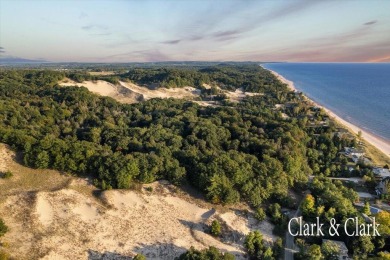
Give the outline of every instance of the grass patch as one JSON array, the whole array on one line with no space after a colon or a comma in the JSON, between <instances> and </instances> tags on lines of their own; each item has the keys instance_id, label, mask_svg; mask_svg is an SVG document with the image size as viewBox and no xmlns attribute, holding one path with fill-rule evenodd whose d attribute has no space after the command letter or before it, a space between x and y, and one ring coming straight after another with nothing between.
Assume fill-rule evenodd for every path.
<instances>
[{"instance_id":1,"label":"grass patch","mask_svg":"<svg viewBox=\"0 0 390 260\"><path fill-rule=\"evenodd\" d=\"M365 142L365 150L367 154L368 157L371 158L372 162L376 165L383 166L387 164L388 165L390 165L390 158L380 151L375 147L367 142Z\"/></svg>"}]
</instances>

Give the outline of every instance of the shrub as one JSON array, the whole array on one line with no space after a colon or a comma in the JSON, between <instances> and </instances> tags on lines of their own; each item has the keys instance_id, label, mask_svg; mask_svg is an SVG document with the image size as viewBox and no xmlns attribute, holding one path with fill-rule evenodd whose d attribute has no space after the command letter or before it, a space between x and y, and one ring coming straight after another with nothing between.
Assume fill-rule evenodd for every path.
<instances>
[{"instance_id":1,"label":"shrub","mask_svg":"<svg viewBox=\"0 0 390 260\"><path fill-rule=\"evenodd\" d=\"M266 218L266 214L263 209L264 208L260 208L260 207L256 209L255 216L256 219L261 222L262 221Z\"/></svg>"},{"instance_id":2,"label":"shrub","mask_svg":"<svg viewBox=\"0 0 390 260\"><path fill-rule=\"evenodd\" d=\"M219 236L221 233L221 227L220 223L216 220L214 220L211 225L211 234L214 236Z\"/></svg>"},{"instance_id":3,"label":"shrub","mask_svg":"<svg viewBox=\"0 0 390 260\"><path fill-rule=\"evenodd\" d=\"M132 259L135 260L146 260L146 257L142 254L138 254Z\"/></svg>"},{"instance_id":4,"label":"shrub","mask_svg":"<svg viewBox=\"0 0 390 260\"><path fill-rule=\"evenodd\" d=\"M1 250L0 251L0 260L6 260L10 259L9 253L8 255L5 251Z\"/></svg>"},{"instance_id":5,"label":"shrub","mask_svg":"<svg viewBox=\"0 0 390 260\"><path fill-rule=\"evenodd\" d=\"M2 219L0 219L0 237L4 235L8 230L8 227L7 227Z\"/></svg>"},{"instance_id":6,"label":"shrub","mask_svg":"<svg viewBox=\"0 0 390 260\"><path fill-rule=\"evenodd\" d=\"M8 170L9 171L5 171L7 172L1 174L1 178L6 179L8 179L12 177L13 175L13 173L12 172Z\"/></svg>"},{"instance_id":7,"label":"shrub","mask_svg":"<svg viewBox=\"0 0 390 260\"><path fill-rule=\"evenodd\" d=\"M145 190L149 192L152 192L153 191L153 187L152 187L148 186L150 187L145 187Z\"/></svg>"}]
</instances>

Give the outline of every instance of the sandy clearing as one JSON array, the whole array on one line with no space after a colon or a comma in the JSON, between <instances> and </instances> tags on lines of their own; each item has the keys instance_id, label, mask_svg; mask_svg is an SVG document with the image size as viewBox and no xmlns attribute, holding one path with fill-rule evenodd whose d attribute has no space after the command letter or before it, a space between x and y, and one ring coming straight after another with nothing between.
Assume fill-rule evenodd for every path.
<instances>
[{"instance_id":1,"label":"sandy clearing","mask_svg":"<svg viewBox=\"0 0 390 260\"><path fill-rule=\"evenodd\" d=\"M234 212L230 211L220 215L220 217L226 224L230 229L238 231L243 234L246 235L251 231L255 230L259 230L263 235L264 239L269 242L275 241L277 237L273 235L272 231L274 227L269 221L265 221L259 222L253 216L244 217Z\"/></svg>"},{"instance_id":2,"label":"sandy clearing","mask_svg":"<svg viewBox=\"0 0 390 260\"><path fill-rule=\"evenodd\" d=\"M43 193L39 193L37 196L36 201L36 210L38 217L39 221L46 227L50 225L52 223L53 219L53 211L52 207L49 202L45 197Z\"/></svg>"},{"instance_id":3,"label":"sandy clearing","mask_svg":"<svg viewBox=\"0 0 390 260\"><path fill-rule=\"evenodd\" d=\"M86 87L89 91L105 96L111 96L117 94L117 91L114 85L108 82L102 80L94 81L85 81L81 83L78 83L74 81L70 80L66 81L68 82L63 82L59 84L62 86L77 86L81 87L82 86Z\"/></svg>"},{"instance_id":4,"label":"sandy clearing","mask_svg":"<svg viewBox=\"0 0 390 260\"><path fill-rule=\"evenodd\" d=\"M120 85L134 92L143 96L144 100L148 100L154 98L172 98L189 99L193 99L199 96L201 91L193 87L188 86L180 88L155 88L153 89L136 85L136 84L129 82L124 82L120 81Z\"/></svg>"},{"instance_id":5,"label":"sandy clearing","mask_svg":"<svg viewBox=\"0 0 390 260\"><path fill-rule=\"evenodd\" d=\"M254 96L263 95L262 93L246 92L245 92L243 88L237 88L234 92L232 91L221 91L228 97L230 101L235 102L239 102L243 100L245 98L249 96Z\"/></svg>"}]
</instances>

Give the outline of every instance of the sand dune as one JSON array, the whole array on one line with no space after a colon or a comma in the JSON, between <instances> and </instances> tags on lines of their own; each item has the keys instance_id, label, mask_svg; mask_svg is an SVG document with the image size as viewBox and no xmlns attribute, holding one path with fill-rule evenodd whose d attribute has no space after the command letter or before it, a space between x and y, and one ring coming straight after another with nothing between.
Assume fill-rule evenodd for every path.
<instances>
[{"instance_id":1,"label":"sand dune","mask_svg":"<svg viewBox=\"0 0 390 260\"><path fill-rule=\"evenodd\" d=\"M118 86L102 80L94 81L85 81L82 83L78 83L68 79L59 83L62 86L84 86L90 91L103 96L108 96L113 98L120 102L127 103L134 103L155 98L174 98L190 100L195 102L203 106L216 106L215 101L200 101L196 99L201 95L201 90L188 86L180 88L158 88L155 86L146 87L137 85L133 83L120 81ZM245 92L241 87L233 91L222 90L219 88L232 102L239 102L247 96L263 95L260 93ZM209 85L205 84L206 89L212 87Z\"/></svg>"},{"instance_id":2,"label":"sand dune","mask_svg":"<svg viewBox=\"0 0 390 260\"><path fill-rule=\"evenodd\" d=\"M192 246L200 249L213 246L236 255L237 259L244 259L243 240L248 231L258 229L262 231L265 239L270 240L274 238L271 232L273 226L266 221L259 224L250 215L233 207L226 208L210 204L202 200L195 199L188 194L163 181L145 185L140 191L126 190L113 190L100 192L85 179L71 177L71 182L59 189L50 187L29 189L7 192L0 205L0 213L11 230L4 236L3 241L9 244L7 251L17 259L103 259L113 259L132 256L138 253L146 255L148 259L174 259ZM15 177L22 181L26 177L17 166L13 160L14 154L4 145L0 144L0 170L12 167ZM218 219L224 227L224 234L219 240L208 234L208 227L214 219ZM5 191L10 185L6 182L11 180L0 180L0 190Z\"/></svg>"},{"instance_id":3,"label":"sand dune","mask_svg":"<svg viewBox=\"0 0 390 260\"><path fill-rule=\"evenodd\" d=\"M133 83L129 82L124 82L120 81L120 85L130 90L143 96L144 100L148 100L154 98L170 98L189 99L193 99L199 96L201 91L193 87L188 86L180 88L158 88L152 89L145 87L139 86Z\"/></svg>"},{"instance_id":4,"label":"sand dune","mask_svg":"<svg viewBox=\"0 0 390 260\"><path fill-rule=\"evenodd\" d=\"M85 87L90 91L94 93L102 96L106 96L111 97L122 103L135 103L143 100L143 96L139 93L135 93L128 89L121 86L118 86L102 80L94 81L85 81L81 83L78 83L74 81L68 79L59 83L62 86L77 86L81 87L81 86Z\"/></svg>"}]
</instances>

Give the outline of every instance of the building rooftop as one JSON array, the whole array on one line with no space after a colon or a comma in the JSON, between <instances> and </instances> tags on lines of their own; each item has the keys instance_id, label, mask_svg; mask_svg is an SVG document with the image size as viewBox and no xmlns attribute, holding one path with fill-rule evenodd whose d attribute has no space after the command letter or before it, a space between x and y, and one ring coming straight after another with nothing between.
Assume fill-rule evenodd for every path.
<instances>
[{"instance_id":1,"label":"building rooftop","mask_svg":"<svg viewBox=\"0 0 390 260\"><path fill-rule=\"evenodd\" d=\"M388 177L390 177L390 170L385 168L377 167L373 169L374 174L379 176L383 178Z\"/></svg>"}]
</instances>

